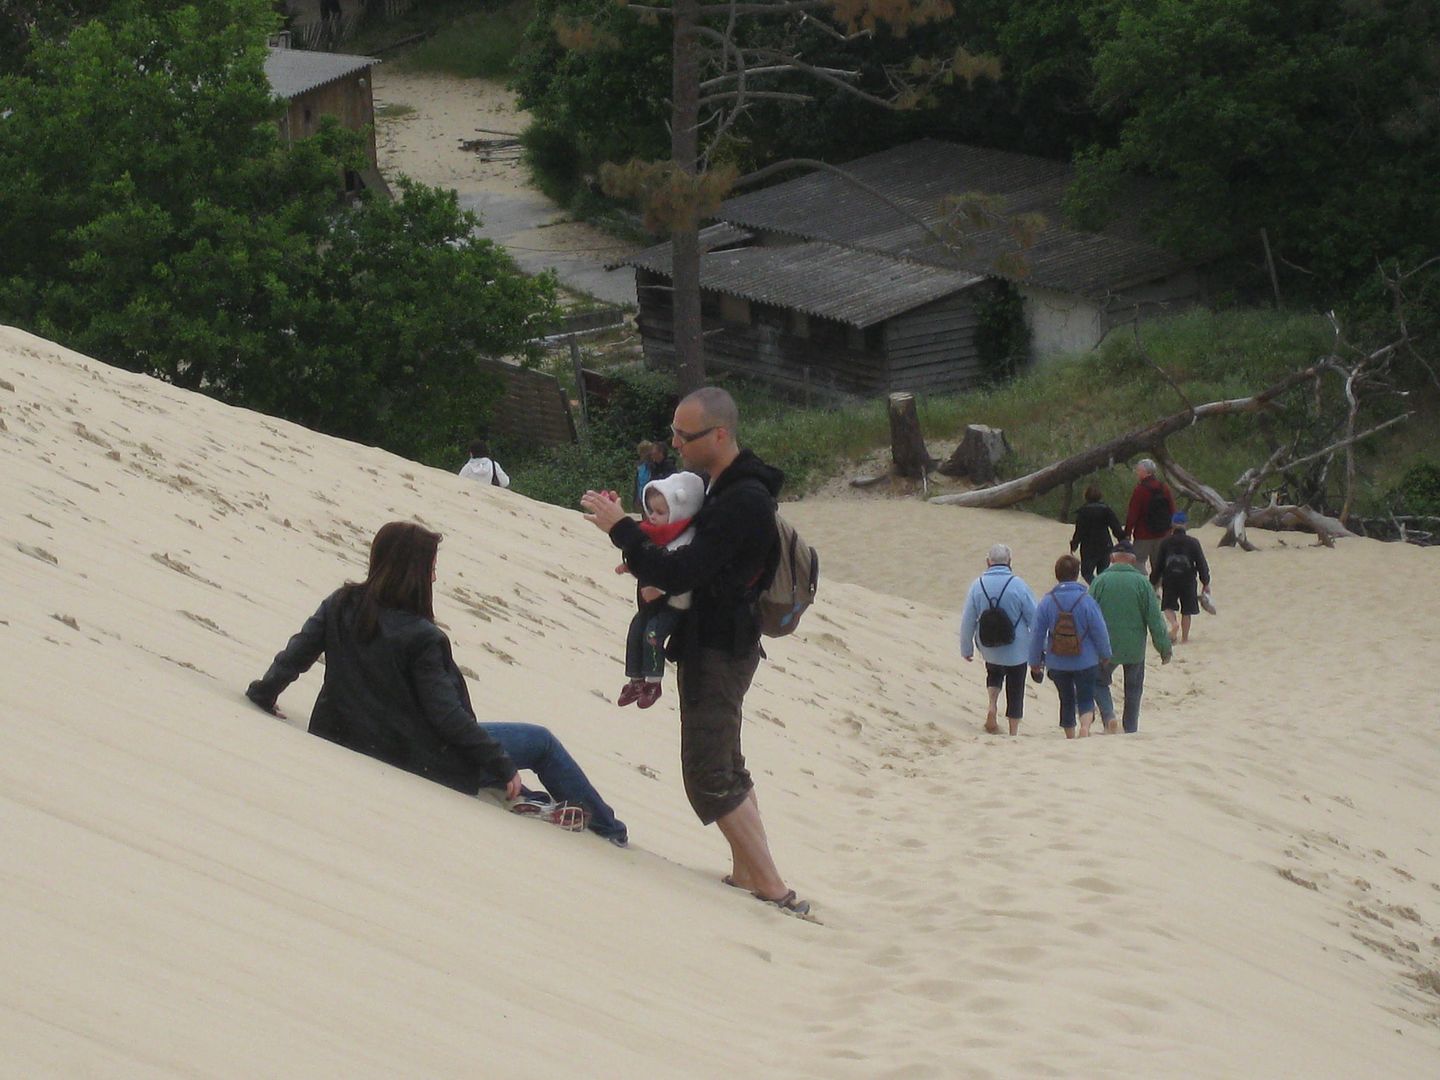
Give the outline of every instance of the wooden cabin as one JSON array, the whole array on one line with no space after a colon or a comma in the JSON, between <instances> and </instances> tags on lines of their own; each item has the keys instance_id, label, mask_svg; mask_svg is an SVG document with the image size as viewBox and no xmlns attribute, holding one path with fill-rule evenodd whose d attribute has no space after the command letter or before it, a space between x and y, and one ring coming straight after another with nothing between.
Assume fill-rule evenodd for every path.
<instances>
[{"instance_id":1,"label":"wooden cabin","mask_svg":"<svg viewBox=\"0 0 1440 1080\"><path fill-rule=\"evenodd\" d=\"M286 146L316 133L324 117L334 117L343 128L362 133L365 139L367 166L345 177L345 190L352 193L366 188L390 197L391 193L379 171L374 130L375 121L370 69L381 61L367 57L290 48L287 35L277 35L277 43L270 46L265 64L265 72L274 95L286 103L286 111L280 122L280 132Z\"/></svg>"},{"instance_id":2,"label":"wooden cabin","mask_svg":"<svg viewBox=\"0 0 1440 1080\"><path fill-rule=\"evenodd\" d=\"M1090 349L1118 323L1195 303L1201 287L1193 265L1142 240L1131 222L1116 230L1086 232L1065 226L1060 204L1072 178L1070 166L1045 159L923 139L843 166L860 184L824 171L725 201L701 236L701 287L707 368L736 371L811 397L873 396L898 391L953 392L985 380L996 344L994 326L1019 299L1029 359ZM664 369L674 363L670 246L662 243L618 264L635 268L639 319L647 364ZM960 232L947 219L946 200L968 192L997 197L1005 215L1040 214L1044 220L1029 246L1021 250L1011 229L999 226Z\"/></svg>"}]
</instances>

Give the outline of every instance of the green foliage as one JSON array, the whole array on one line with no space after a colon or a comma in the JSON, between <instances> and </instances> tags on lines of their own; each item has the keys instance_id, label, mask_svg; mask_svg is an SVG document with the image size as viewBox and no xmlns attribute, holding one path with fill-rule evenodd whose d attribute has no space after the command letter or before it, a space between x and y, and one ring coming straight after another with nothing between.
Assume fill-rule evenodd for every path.
<instances>
[{"instance_id":1,"label":"green foliage","mask_svg":"<svg viewBox=\"0 0 1440 1080\"><path fill-rule=\"evenodd\" d=\"M987 382L1002 383L1011 379L1024 364L1029 353L1029 333L1024 317L1023 301L1015 287L1007 282L999 282L993 294L979 305L975 335L976 348Z\"/></svg>"},{"instance_id":2,"label":"green foliage","mask_svg":"<svg viewBox=\"0 0 1440 1080\"><path fill-rule=\"evenodd\" d=\"M925 136L1078 160L1079 174L1068 207L1084 224L1142 215L1153 239L1180 252L1226 256L1243 289L1268 286L1256 271L1262 226L1280 259L1279 267L1287 300L1332 305L1363 284L1378 258L1412 266L1440 250L1440 202L1433 193L1440 167L1440 6L1430 0L1302 0L1279 6L1267 0L1141 0L972 0L942 22L894 33L882 25L864 41L841 44L809 22L800 31L798 52L813 64L854 69L862 86L908 67L915 56L983 53L999 59L1002 76L942 81L908 111L887 111L796 75L765 87L814 94L812 105L758 100L727 137L722 158L744 171L782 157L807 156L839 162ZM668 20L643 21L604 0L540 0L516 78L524 97L555 143L566 145L573 177L592 175L601 162L664 157L665 101L670 93ZM745 17L742 41L772 46L796 30L783 20ZM569 51L553 28L556 15L595 26L596 38ZM594 48L601 39L618 41L618 48Z\"/></svg>"},{"instance_id":3,"label":"green foliage","mask_svg":"<svg viewBox=\"0 0 1440 1080\"><path fill-rule=\"evenodd\" d=\"M587 431L578 445L546 449L519 460L511 471L513 489L527 496L573 509L586 489L617 489L627 501L636 464L636 444L668 435L677 396L674 377L634 367L607 372L613 387L608 403L593 407Z\"/></svg>"},{"instance_id":4,"label":"green foliage","mask_svg":"<svg viewBox=\"0 0 1440 1080\"><path fill-rule=\"evenodd\" d=\"M401 202L367 199L343 206L338 199L341 173L364 160L359 138L328 123L318 135L285 150L277 138L277 111L263 73L264 31L273 17L265 0L198 0L173 6L122 2L59 41L34 40L24 72L0 79L0 96L12 111L0 125L0 316L115 364L348 437L431 459L476 425L495 389L474 375L474 356L514 351L548 321L554 306L553 282L523 279L500 250L471 236L474 218L460 211L453 194L403 183Z\"/></svg>"},{"instance_id":5,"label":"green foliage","mask_svg":"<svg viewBox=\"0 0 1440 1080\"><path fill-rule=\"evenodd\" d=\"M597 430L591 438L607 440L628 454L633 454L635 445L642 440L653 440L668 434L678 397L674 378L670 374L637 368L616 370L609 373L612 389L608 402L592 411L592 424Z\"/></svg>"},{"instance_id":6,"label":"green foliage","mask_svg":"<svg viewBox=\"0 0 1440 1080\"><path fill-rule=\"evenodd\" d=\"M635 14L608 0L535 0L535 13L525 37L525 46L515 65L513 83L520 96L520 104L532 112L535 125L553 134L537 137L552 140L551 146L568 144L573 160L566 171L575 178L596 175L601 163L664 157L668 151L667 121L670 86L670 42L668 25L642 22ZM565 29L578 23L593 27L593 33L619 45L613 48L571 48L561 42ZM531 166L540 172L560 163L556 155L539 153L532 147Z\"/></svg>"},{"instance_id":7,"label":"green foliage","mask_svg":"<svg viewBox=\"0 0 1440 1080\"><path fill-rule=\"evenodd\" d=\"M1433 458L1413 462L1405 471L1398 482L1387 491L1387 499L1391 512L1401 515L1440 517L1440 466Z\"/></svg>"},{"instance_id":8,"label":"green foliage","mask_svg":"<svg viewBox=\"0 0 1440 1080\"><path fill-rule=\"evenodd\" d=\"M1113 32L1093 40L1094 103L1119 129L1115 142L1095 145L1082 162L1090 188L1084 195L1093 208L1113 178L1143 176L1162 179L1168 195L1150 215L1161 242L1187 252L1258 251L1257 231L1265 226L1277 251L1312 272L1304 281L1324 294L1370 272L1377 256L1432 254L1440 245L1440 201L1434 197L1434 178L1440 166L1440 112L1434 105L1440 86L1440 9L1431 0L1337 3L1332 0L1301 0L1280 6L1264 0L1194 0L1117 6Z\"/></svg>"},{"instance_id":9,"label":"green foliage","mask_svg":"<svg viewBox=\"0 0 1440 1080\"><path fill-rule=\"evenodd\" d=\"M628 504L635 464L633 448L624 452L609 442L598 444L583 441L577 444L550 448L517 461L509 470L512 490L537 500L574 510L578 508L581 495L587 490L616 490Z\"/></svg>"},{"instance_id":10,"label":"green foliage","mask_svg":"<svg viewBox=\"0 0 1440 1080\"><path fill-rule=\"evenodd\" d=\"M504 79L510 74L533 15L531 0L515 0L508 4L462 15L398 58L397 63L401 70L442 73L467 78Z\"/></svg>"},{"instance_id":11,"label":"green foliage","mask_svg":"<svg viewBox=\"0 0 1440 1080\"><path fill-rule=\"evenodd\" d=\"M530 123L520 136L526 160L536 185L544 194L563 206L569 206L584 187L579 149L571 135L560 128L545 122Z\"/></svg>"},{"instance_id":12,"label":"green foliage","mask_svg":"<svg viewBox=\"0 0 1440 1080\"><path fill-rule=\"evenodd\" d=\"M1186 406L1154 364L1176 381L1191 403L1248 395L1329 353L1334 341L1326 320L1261 311L1212 314L1200 311L1144 324L1140 337L1118 330L1097 353L1056 361L1008 382L961 395L919 398L921 428L931 440L958 439L967 423L989 424L1005 430L1015 451L1001 464L1003 477L1019 476ZM758 384L726 376L715 381L732 392L741 410L741 442L787 474L786 495L798 496L889 443L889 417L882 401L806 409ZM631 378L656 381L648 412L623 406L620 415L649 418L623 422L615 436L596 425L588 445L552 452L512 470L517 490L570 508L589 486L627 490L634 467L634 443L666 430L673 401L665 378L640 372ZM1313 415L1312 395L1299 395L1263 426L1253 415L1209 420L1168 440L1172 455L1200 478L1227 493L1244 470L1265 461L1274 447L1270 440L1293 438L1324 420ZM1401 482L1396 451L1408 437L1423 435L1431 410L1367 447L1362 462L1361 512L1378 512L1403 497L1407 506L1428 506L1435 473L1418 470ZM1111 504L1123 508L1134 483L1130 465L1122 462L1084 479L1099 484ZM1035 512L1057 517L1065 494L1058 489L1025 505ZM1336 402L1336 386L1326 384L1326 409Z\"/></svg>"}]
</instances>

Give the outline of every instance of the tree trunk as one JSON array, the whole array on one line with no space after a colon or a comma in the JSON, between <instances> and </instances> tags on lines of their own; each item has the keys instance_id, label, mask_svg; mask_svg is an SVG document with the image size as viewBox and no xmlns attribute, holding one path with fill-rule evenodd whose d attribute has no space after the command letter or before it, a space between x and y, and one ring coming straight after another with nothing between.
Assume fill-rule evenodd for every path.
<instances>
[{"instance_id":1,"label":"tree trunk","mask_svg":"<svg viewBox=\"0 0 1440 1080\"><path fill-rule=\"evenodd\" d=\"M967 426L963 439L953 454L938 470L945 476L968 476L977 485L992 484L997 476L996 466L1010 448L1002 430L984 425L973 424Z\"/></svg>"},{"instance_id":2,"label":"tree trunk","mask_svg":"<svg viewBox=\"0 0 1440 1080\"><path fill-rule=\"evenodd\" d=\"M933 463L926 449L920 429L915 398L911 393L894 393L889 396L889 415L892 445L892 456L896 475L910 479L924 479Z\"/></svg>"},{"instance_id":3,"label":"tree trunk","mask_svg":"<svg viewBox=\"0 0 1440 1080\"><path fill-rule=\"evenodd\" d=\"M676 372L681 396L703 386L706 380L700 294L700 258L697 217L693 203L677 207L672 229L672 302ZM699 61L695 27L698 21L699 0L675 0L672 9L672 39L673 55L671 137L671 154L673 165L693 178L698 171L698 135Z\"/></svg>"},{"instance_id":4,"label":"tree trunk","mask_svg":"<svg viewBox=\"0 0 1440 1080\"><path fill-rule=\"evenodd\" d=\"M1291 388L1318 377L1318 368L1313 366L1290 375L1252 397L1207 403L1163 419L1014 480L988 488L938 497L930 501L934 503L974 507L999 508L1009 507L1120 461L1125 461L1142 453L1153 453L1166 438L1205 418L1257 411Z\"/></svg>"}]
</instances>

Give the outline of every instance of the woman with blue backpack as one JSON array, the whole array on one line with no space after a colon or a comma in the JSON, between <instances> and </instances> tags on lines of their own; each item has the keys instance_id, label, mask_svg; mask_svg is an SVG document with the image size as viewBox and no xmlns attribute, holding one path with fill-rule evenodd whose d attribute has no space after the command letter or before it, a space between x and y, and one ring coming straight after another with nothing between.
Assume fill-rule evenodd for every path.
<instances>
[{"instance_id":1,"label":"woman with blue backpack","mask_svg":"<svg viewBox=\"0 0 1440 1080\"><path fill-rule=\"evenodd\" d=\"M991 734L998 734L997 712L1000 689L1004 685L1006 697L1006 716L1011 736L1016 735L1023 715L1024 681L1032 627L1035 620L1035 599L1028 585L1013 572L1011 549L1003 543L996 543L989 549L985 572L971 584L962 613L959 632L961 652L967 662L972 661L977 643L986 668L986 684L989 703L984 730Z\"/></svg>"},{"instance_id":2,"label":"woman with blue backpack","mask_svg":"<svg viewBox=\"0 0 1440 1080\"><path fill-rule=\"evenodd\" d=\"M1035 627L1030 639L1029 662L1032 676L1038 683L1047 669L1056 686L1060 702L1060 725L1069 739L1079 737L1088 737L1095 714L1095 687L1101 663L1111 658L1111 644L1105 620L1097 603L1080 581L1080 560L1067 553L1055 563L1056 586L1037 604Z\"/></svg>"}]
</instances>

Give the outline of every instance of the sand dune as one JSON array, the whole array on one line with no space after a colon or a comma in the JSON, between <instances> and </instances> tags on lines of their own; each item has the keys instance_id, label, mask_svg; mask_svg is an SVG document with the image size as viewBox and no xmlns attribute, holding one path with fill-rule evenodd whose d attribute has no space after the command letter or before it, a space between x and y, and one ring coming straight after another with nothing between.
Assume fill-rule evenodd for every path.
<instances>
[{"instance_id":1,"label":"sand dune","mask_svg":"<svg viewBox=\"0 0 1440 1080\"><path fill-rule=\"evenodd\" d=\"M795 638L775 643L750 699L747 747L781 869L815 905L819 925L788 918L719 883L724 845L690 818L679 787L673 693L648 713L613 708L629 597L602 539L576 515L110 369L27 334L0 328L0 700L6 740L0 759L1 1076L487 1076L557 1070L601 1077L1429 1076L1440 1070L1440 762L1434 646L1440 553L1362 542L1318 550L1299 537L1263 537L1264 552L1214 556L1221 617L1202 620L1178 664L1152 670L1142 735L1065 744L1054 727L1053 693L1040 688L1017 740L979 733L980 674L953 647L954 608L986 545L1003 536L1037 585L1068 537L1065 528L1030 517L894 503L811 502L787 508L825 557L824 597ZM485 718L541 720L561 734L632 830L629 851L527 822L303 734L318 671L285 695L288 725L257 712L239 694L330 588L359 574L374 527L413 516L444 532L436 606Z\"/></svg>"}]
</instances>

